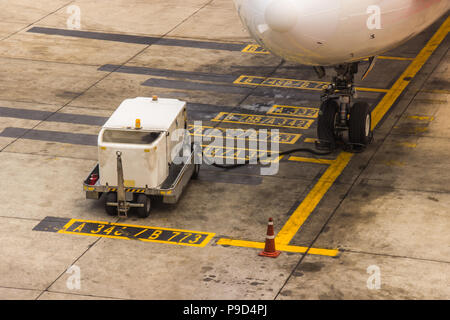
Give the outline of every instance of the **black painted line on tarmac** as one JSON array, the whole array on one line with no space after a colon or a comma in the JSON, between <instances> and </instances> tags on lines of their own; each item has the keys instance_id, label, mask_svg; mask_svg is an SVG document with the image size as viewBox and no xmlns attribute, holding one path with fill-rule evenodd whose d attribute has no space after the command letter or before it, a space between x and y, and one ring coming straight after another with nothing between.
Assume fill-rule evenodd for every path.
<instances>
[{"instance_id":1,"label":"black painted line on tarmac","mask_svg":"<svg viewBox=\"0 0 450 320\"><path fill-rule=\"evenodd\" d=\"M252 88L247 88L231 85L221 85L206 83L194 82L178 80L159 79L155 78L151 78L142 83L142 85L152 87L166 88L175 89L188 90L207 91L211 91L225 93L236 94L240 94L244 95L249 94L252 90Z\"/></svg>"},{"instance_id":2,"label":"black painted line on tarmac","mask_svg":"<svg viewBox=\"0 0 450 320\"><path fill-rule=\"evenodd\" d=\"M61 122L77 124L94 125L101 126L107 121L107 117L74 114L62 113L57 113L46 111L25 109L19 108L0 107L0 117L6 117L23 119L32 120L57 122Z\"/></svg>"},{"instance_id":3,"label":"black painted line on tarmac","mask_svg":"<svg viewBox=\"0 0 450 320\"><path fill-rule=\"evenodd\" d=\"M62 113L55 113L47 119L45 120L47 121L56 122L60 122L76 124L80 124L96 126L102 126L108 119L108 117L93 116L87 115L74 114Z\"/></svg>"},{"instance_id":4,"label":"black painted line on tarmac","mask_svg":"<svg viewBox=\"0 0 450 320\"><path fill-rule=\"evenodd\" d=\"M32 230L35 231L54 232L58 232L58 231L63 229L63 227L72 219L68 218L64 218L54 217L47 216L35 226Z\"/></svg>"},{"instance_id":5,"label":"black painted line on tarmac","mask_svg":"<svg viewBox=\"0 0 450 320\"><path fill-rule=\"evenodd\" d=\"M0 117L5 117L30 120L57 122L98 126L102 126L108 119L108 117L75 114L63 113L55 113L47 111L2 107L0 105ZM187 103L187 111L188 119L193 121L200 120L208 120L212 119L220 112L229 110L233 107L194 103Z\"/></svg>"},{"instance_id":6,"label":"black painted line on tarmac","mask_svg":"<svg viewBox=\"0 0 450 320\"><path fill-rule=\"evenodd\" d=\"M0 137L13 138L27 139L32 140L52 142L65 143L77 145L94 146L98 146L98 135L90 134L86 134L66 132L45 130L29 129L13 127L7 127L0 133ZM249 152L246 148L244 152Z\"/></svg>"},{"instance_id":7,"label":"black painted line on tarmac","mask_svg":"<svg viewBox=\"0 0 450 320\"><path fill-rule=\"evenodd\" d=\"M150 45L174 46L177 47L189 47L194 48L233 51L240 51L247 47L247 44L224 43L219 42L178 39L163 38L159 37L143 36L99 32L61 29L55 28L37 27L33 27L26 32L69 37L88 39L101 40L135 44Z\"/></svg>"},{"instance_id":8,"label":"black painted line on tarmac","mask_svg":"<svg viewBox=\"0 0 450 320\"><path fill-rule=\"evenodd\" d=\"M254 96L271 97L284 94L287 99L297 99L316 98L320 95L316 92L301 92L297 89L278 87L257 87L250 85L238 85L232 83L239 77L235 75L205 73L153 68L133 66L124 66L117 69L119 65L107 64L97 69L100 71L134 74L179 78L183 80L179 80L151 78L143 82L142 85L146 86L171 89L187 90L208 91L236 94L248 95L251 91ZM184 80L195 80L214 82L218 82L222 83L221 85L210 83L203 83L188 81Z\"/></svg>"},{"instance_id":9,"label":"black painted line on tarmac","mask_svg":"<svg viewBox=\"0 0 450 320\"><path fill-rule=\"evenodd\" d=\"M23 119L30 120L40 120L40 121L44 120L50 116L53 112L37 110L26 109L12 108L4 107L0 107L0 117L6 117Z\"/></svg>"},{"instance_id":10,"label":"black painted line on tarmac","mask_svg":"<svg viewBox=\"0 0 450 320\"><path fill-rule=\"evenodd\" d=\"M7 127L0 133L0 137L15 138L44 141L64 143L79 145L93 146L97 146L98 140L98 135L90 134L86 134L66 132L45 130L29 129L13 127Z\"/></svg>"},{"instance_id":11,"label":"black painted line on tarmac","mask_svg":"<svg viewBox=\"0 0 450 320\"><path fill-rule=\"evenodd\" d=\"M40 130L19 128L13 127L7 127L0 133L0 137L17 138L35 140L44 141L65 143L81 145L92 146L97 146L97 135L64 132L54 131Z\"/></svg>"},{"instance_id":12,"label":"black painted line on tarmac","mask_svg":"<svg viewBox=\"0 0 450 320\"><path fill-rule=\"evenodd\" d=\"M195 72L175 70L152 68L147 67L129 66L123 66L110 64L106 64L97 69L100 71L115 72L133 74L156 76L179 78L193 80L207 81L214 82L219 82L232 83L239 76L235 75L217 74L211 73Z\"/></svg>"}]
</instances>

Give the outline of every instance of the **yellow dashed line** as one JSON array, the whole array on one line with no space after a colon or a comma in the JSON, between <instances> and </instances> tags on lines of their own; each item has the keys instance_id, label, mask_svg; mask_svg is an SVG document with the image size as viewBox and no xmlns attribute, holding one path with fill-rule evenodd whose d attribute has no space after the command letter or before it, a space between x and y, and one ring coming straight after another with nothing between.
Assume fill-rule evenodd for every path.
<instances>
[{"instance_id":1,"label":"yellow dashed line","mask_svg":"<svg viewBox=\"0 0 450 320\"><path fill-rule=\"evenodd\" d=\"M428 121L430 122L434 120L434 117L432 116L408 116L409 119L417 120L422 121Z\"/></svg>"},{"instance_id":2,"label":"yellow dashed line","mask_svg":"<svg viewBox=\"0 0 450 320\"><path fill-rule=\"evenodd\" d=\"M383 163L388 166L393 167L401 167L405 166L405 162L393 160L388 160L390 161L384 161Z\"/></svg>"},{"instance_id":3,"label":"yellow dashed line","mask_svg":"<svg viewBox=\"0 0 450 320\"><path fill-rule=\"evenodd\" d=\"M418 134L423 133L427 131L428 131L428 127L410 126L407 127L402 129L401 128L397 126L394 126L394 129L401 129L401 131L402 131L407 134Z\"/></svg>"},{"instance_id":4,"label":"yellow dashed line","mask_svg":"<svg viewBox=\"0 0 450 320\"><path fill-rule=\"evenodd\" d=\"M417 144L413 143L406 142L402 142L397 144L399 146L401 146L411 148L416 148L417 146Z\"/></svg>"}]
</instances>

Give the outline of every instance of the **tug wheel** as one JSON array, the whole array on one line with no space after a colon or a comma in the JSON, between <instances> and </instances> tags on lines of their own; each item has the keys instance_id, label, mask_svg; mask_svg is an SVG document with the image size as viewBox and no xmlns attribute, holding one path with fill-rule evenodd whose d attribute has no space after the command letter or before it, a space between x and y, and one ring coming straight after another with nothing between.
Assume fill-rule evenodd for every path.
<instances>
[{"instance_id":1,"label":"tug wheel","mask_svg":"<svg viewBox=\"0 0 450 320\"><path fill-rule=\"evenodd\" d=\"M144 194L139 194L136 202L139 204L143 204L143 207L137 207L136 210L137 215L141 218L146 218L149 216L151 208L151 202L150 197Z\"/></svg>"},{"instance_id":2,"label":"tug wheel","mask_svg":"<svg viewBox=\"0 0 450 320\"><path fill-rule=\"evenodd\" d=\"M108 215L112 216L116 216L117 214L117 207L113 206L108 206L107 203L110 202L117 202L117 193L115 192L108 192L106 196L105 210Z\"/></svg>"},{"instance_id":3,"label":"tug wheel","mask_svg":"<svg viewBox=\"0 0 450 320\"><path fill-rule=\"evenodd\" d=\"M319 141L319 147L325 149L334 149L336 142L336 136L335 131L336 117L338 113L339 107L338 103L332 99L328 99L322 103L320 109L318 117L317 134Z\"/></svg>"}]
</instances>

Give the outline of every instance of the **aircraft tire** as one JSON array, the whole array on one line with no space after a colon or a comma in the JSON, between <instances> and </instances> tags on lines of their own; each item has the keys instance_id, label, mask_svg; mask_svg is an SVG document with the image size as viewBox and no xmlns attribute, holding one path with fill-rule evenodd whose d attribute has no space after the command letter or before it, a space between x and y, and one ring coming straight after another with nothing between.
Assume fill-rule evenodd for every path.
<instances>
[{"instance_id":1,"label":"aircraft tire","mask_svg":"<svg viewBox=\"0 0 450 320\"><path fill-rule=\"evenodd\" d=\"M372 123L370 107L368 103L364 102L358 102L353 105L350 111L350 115L348 124L349 128L349 143L356 144L361 146L365 146L370 143L372 136L371 125Z\"/></svg>"},{"instance_id":2,"label":"aircraft tire","mask_svg":"<svg viewBox=\"0 0 450 320\"><path fill-rule=\"evenodd\" d=\"M335 126L336 118L338 112L339 106L337 102L333 99L328 99L322 103L320 109L318 117L317 134L319 141L319 147L329 149L334 149L336 144Z\"/></svg>"},{"instance_id":3,"label":"aircraft tire","mask_svg":"<svg viewBox=\"0 0 450 320\"><path fill-rule=\"evenodd\" d=\"M192 179L194 179L194 180L198 178L199 173L200 169L200 164L194 164L194 170L192 175Z\"/></svg>"}]
</instances>

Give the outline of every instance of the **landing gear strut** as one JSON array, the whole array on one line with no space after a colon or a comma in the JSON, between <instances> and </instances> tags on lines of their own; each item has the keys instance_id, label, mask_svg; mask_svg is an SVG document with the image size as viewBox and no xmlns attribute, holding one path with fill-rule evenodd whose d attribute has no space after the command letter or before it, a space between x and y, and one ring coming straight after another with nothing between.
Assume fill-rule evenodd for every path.
<instances>
[{"instance_id":1,"label":"landing gear strut","mask_svg":"<svg viewBox=\"0 0 450 320\"><path fill-rule=\"evenodd\" d=\"M338 65L335 68L337 74L333 79L332 83L325 89L321 97L322 102L319 113L317 133L319 142L317 144L318 148L324 150L334 150L338 144L342 144L352 151L361 151L372 141L371 118L370 106L365 102L354 102L356 95L356 91L353 84L354 80L354 76L358 71L358 62L346 64ZM347 136L344 135L348 132Z\"/></svg>"}]
</instances>

